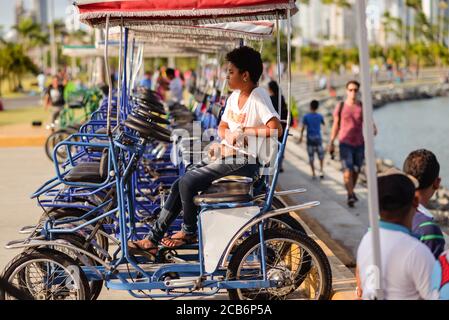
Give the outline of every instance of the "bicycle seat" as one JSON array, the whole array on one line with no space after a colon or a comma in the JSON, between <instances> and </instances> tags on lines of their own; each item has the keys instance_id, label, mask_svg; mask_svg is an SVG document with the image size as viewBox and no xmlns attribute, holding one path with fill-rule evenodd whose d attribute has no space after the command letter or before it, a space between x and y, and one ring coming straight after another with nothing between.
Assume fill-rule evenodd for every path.
<instances>
[{"instance_id":1,"label":"bicycle seat","mask_svg":"<svg viewBox=\"0 0 449 320\"><path fill-rule=\"evenodd\" d=\"M161 103L159 98L154 94L146 92L137 92L132 95L133 98L144 100L157 106L161 108L163 108L163 104Z\"/></svg>"},{"instance_id":2,"label":"bicycle seat","mask_svg":"<svg viewBox=\"0 0 449 320\"><path fill-rule=\"evenodd\" d=\"M146 110L150 112L158 113L159 114L166 115L166 113L164 109L163 108L141 99L134 98L134 101L137 106Z\"/></svg>"},{"instance_id":3,"label":"bicycle seat","mask_svg":"<svg viewBox=\"0 0 449 320\"><path fill-rule=\"evenodd\" d=\"M252 198L249 194L243 195L218 194L206 194L208 195L203 195L195 196L194 199L194 204L197 206L208 204L232 203L245 203L250 202Z\"/></svg>"},{"instance_id":4,"label":"bicycle seat","mask_svg":"<svg viewBox=\"0 0 449 320\"><path fill-rule=\"evenodd\" d=\"M170 143L172 139L168 136L159 131L158 132L158 128L163 128L159 126L154 124L149 123L144 126L139 123L135 122L130 119L126 119L124 123L127 128L134 130L139 133L140 136L145 139L155 139L162 142ZM153 126L148 126L151 125Z\"/></svg>"},{"instance_id":5,"label":"bicycle seat","mask_svg":"<svg viewBox=\"0 0 449 320\"><path fill-rule=\"evenodd\" d=\"M251 201L252 198L251 193L253 179L248 177L240 176L228 176L215 180L209 188L201 194L194 197L194 203L198 206L202 204L234 203L243 203Z\"/></svg>"},{"instance_id":6,"label":"bicycle seat","mask_svg":"<svg viewBox=\"0 0 449 320\"><path fill-rule=\"evenodd\" d=\"M129 116L128 114L128 119L139 124L143 126L147 126L152 129L157 130L165 135L171 136L171 131L158 125L150 120L139 115L134 115L130 114Z\"/></svg>"},{"instance_id":7,"label":"bicycle seat","mask_svg":"<svg viewBox=\"0 0 449 320\"><path fill-rule=\"evenodd\" d=\"M105 181L108 175L108 159L109 153L105 150L99 162L86 162L77 164L74 168L71 169L69 173L65 176L65 180L71 182L101 183L101 182Z\"/></svg>"},{"instance_id":8,"label":"bicycle seat","mask_svg":"<svg viewBox=\"0 0 449 320\"><path fill-rule=\"evenodd\" d=\"M136 113L144 117L148 118L154 122L160 124L164 124L169 125L170 123L168 120L158 116L144 109L140 108L136 108L134 109L135 113Z\"/></svg>"}]
</instances>

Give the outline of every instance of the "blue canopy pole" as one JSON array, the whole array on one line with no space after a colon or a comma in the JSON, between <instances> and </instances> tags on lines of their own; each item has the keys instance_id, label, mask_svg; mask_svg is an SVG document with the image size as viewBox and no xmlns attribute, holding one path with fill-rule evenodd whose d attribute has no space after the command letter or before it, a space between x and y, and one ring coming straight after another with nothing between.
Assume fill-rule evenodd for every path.
<instances>
[{"instance_id":1,"label":"blue canopy pole","mask_svg":"<svg viewBox=\"0 0 449 320\"><path fill-rule=\"evenodd\" d=\"M122 100L124 115L124 119L126 119L128 114L128 105L127 84L127 78L128 80L127 74L128 70L127 66L128 60L128 43L129 29L125 27L124 38L124 49L123 68L123 72L122 93Z\"/></svg>"}]
</instances>

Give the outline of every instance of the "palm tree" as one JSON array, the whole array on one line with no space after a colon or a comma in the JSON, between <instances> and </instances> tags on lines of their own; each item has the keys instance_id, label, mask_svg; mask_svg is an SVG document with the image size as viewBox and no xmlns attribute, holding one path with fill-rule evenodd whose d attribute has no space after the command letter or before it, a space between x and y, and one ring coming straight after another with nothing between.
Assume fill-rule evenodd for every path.
<instances>
[{"instance_id":1,"label":"palm tree","mask_svg":"<svg viewBox=\"0 0 449 320\"><path fill-rule=\"evenodd\" d=\"M322 3L326 5L331 5L333 4L339 7L344 8L350 8L352 7L350 3L346 0L321 0Z\"/></svg>"}]
</instances>

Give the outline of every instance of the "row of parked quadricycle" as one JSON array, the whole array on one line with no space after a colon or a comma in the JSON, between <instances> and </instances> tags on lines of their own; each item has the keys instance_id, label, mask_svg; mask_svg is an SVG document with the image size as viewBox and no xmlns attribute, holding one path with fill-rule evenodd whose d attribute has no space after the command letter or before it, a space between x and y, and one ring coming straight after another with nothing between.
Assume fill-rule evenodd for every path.
<instances>
[{"instance_id":1,"label":"row of parked quadricycle","mask_svg":"<svg viewBox=\"0 0 449 320\"><path fill-rule=\"evenodd\" d=\"M106 36L111 25L119 25L124 34L124 51L118 92L111 87L97 108L77 130L55 146L51 154L55 170L55 177L44 183L33 195L43 212L38 221L19 230L27 238L7 243L6 248L23 250L3 269L2 277L29 297L39 300L96 300L104 288L126 291L135 298L173 298L217 295L227 291L230 300L329 299L332 291L331 269L326 255L291 213L319 206L319 202L310 202L287 207L281 198L286 195L305 193L305 188L281 192L276 189L288 135L288 124L277 154L274 171L271 175L260 174L252 178L231 176L214 181L208 189L193 198L198 210L198 243L185 245L175 249L159 246L156 254L131 255L127 243L145 237L158 217L174 182L201 159L211 141L218 140L216 129L223 112L219 91L204 96L190 108L178 103L166 103L156 92L142 88L133 89L134 71L128 71L128 32L133 23L142 23L150 30L155 22L163 20L162 14L179 21L165 28L170 31L189 19L188 33L194 33L192 23L226 22L245 19L289 17L295 2L288 0L267 1L251 0L247 8L242 0L234 8L231 2L226 10L199 3L198 10L187 10L182 1L163 10L154 10L147 1L77 1L82 20L94 26L106 27ZM274 31L271 23L240 23L244 28L241 36L248 35L252 25L257 33L267 25ZM202 132L208 129L210 139L206 141L194 136L194 120L200 123ZM202 46L211 49L212 42L204 44L206 25L198 26ZM170 227L168 235L181 229L182 215ZM109 80L108 51L108 35L105 46L106 73ZM0 290L0 299L11 299L15 296ZM209 29L216 36L221 25L214 25ZM127 5L116 14L112 11L123 3ZM220 33L230 33L231 27L227 26ZM180 5L176 12L169 11Z\"/></svg>"}]
</instances>

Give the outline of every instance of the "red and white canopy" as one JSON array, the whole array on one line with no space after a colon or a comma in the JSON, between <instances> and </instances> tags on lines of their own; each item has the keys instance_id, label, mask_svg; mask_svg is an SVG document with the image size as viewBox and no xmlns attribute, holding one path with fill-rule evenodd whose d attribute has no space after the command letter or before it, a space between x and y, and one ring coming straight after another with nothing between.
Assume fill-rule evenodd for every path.
<instances>
[{"instance_id":1,"label":"red and white canopy","mask_svg":"<svg viewBox=\"0 0 449 320\"><path fill-rule=\"evenodd\" d=\"M123 25L128 26L156 23L194 25L226 22L233 21L269 20L278 17L283 19L286 15L286 9L292 9L292 14L296 11L295 0L289 0L175 0L77 0L75 3L79 13L81 21L92 26L96 26L101 27L105 25L106 17L110 15L110 26L120 25L123 17Z\"/></svg>"},{"instance_id":2,"label":"red and white canopy","mask_svg":"<svg viewBox=\"0 0 449 320\"><path fill-rule=\"evenodd\" d=\"M128 29L134 34L139 35L149 34L163 38L170 36L182 37L185 36L196 36L199 38L212 37L215 39L223 38L224 39L234 39L259 40L269 38L273 35L274 27L274 23L270 21L243 21L241 22L233 22L209 24L204 24L192 26L167 25L159 24L154 24L142 26L133 26Z\"/></svg>"}]
</instances>

